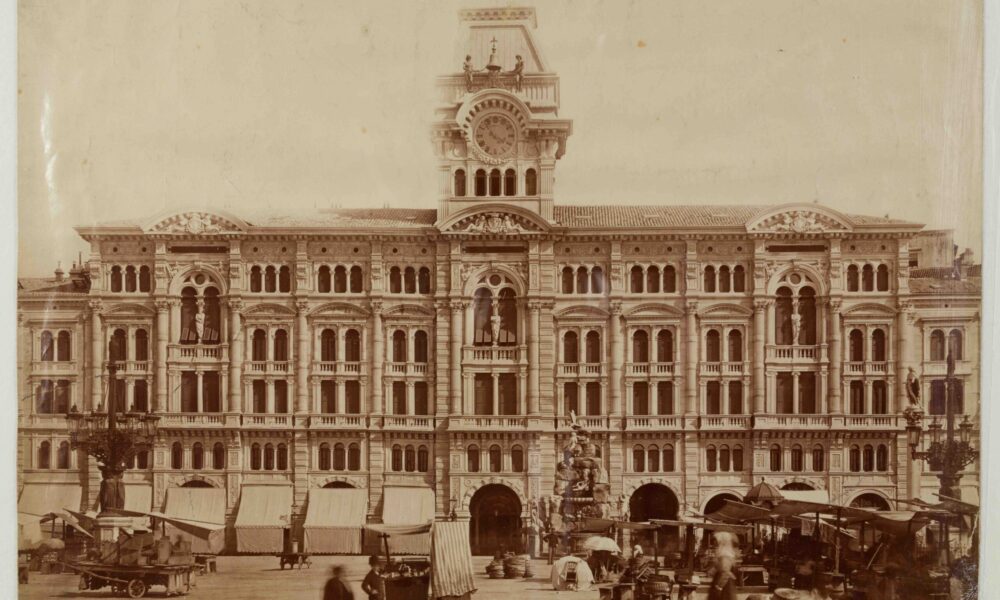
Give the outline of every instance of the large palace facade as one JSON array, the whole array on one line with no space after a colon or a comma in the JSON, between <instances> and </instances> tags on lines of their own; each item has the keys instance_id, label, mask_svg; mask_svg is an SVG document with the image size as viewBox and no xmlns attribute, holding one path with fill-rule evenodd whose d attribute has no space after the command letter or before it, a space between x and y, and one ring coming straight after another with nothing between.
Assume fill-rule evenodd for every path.
<instances>
[{"instance_id":1,"label":"large palace facade","mask_svg":"<svg viewBox=\"0 0 1000 600\"><path fill-rule=\"evenodd\" d=\"M367 521L400 521L390 512L426 496L430 517L470 519L478 552L509 541L512 530L533 524L538 507L551 492L574 414L599 447L619 513L633 519L704 511L720 499L741 495L762 478L789 490L813 490L835 502L885 506L896 498L933 497L938 478L911 463L901 412L909 403L906 382L916 378L925 412L943 414L947 352L956 356L957 408L975 420L979 404L980 287L976 268L956 259L949 234L898 219L844 214L821 204L701 206L560 205L554 201L555 166L564 153L573 123L559 116L559 82L537 49L531 8L462 11L472 70L442 77L433 141L439 160L439 204L436 209L321 210L300 219L247 220L215 210L180 212L140 221L77 228L92 250L84 263L52 278L20 280L18 323L19 512L40 514L39 501L94 509L100 476L92 460L69 449L65 413L111 403L161 415L156 447L126 474L131 496L159 511L172 488L214 487L230 530L237 522L243 489L268 486L285 490L291 527L305 519L311 490L333 486L367 490ZM961 480L965 497L976 496L976 465Z\"/></svg>"}]
</instances>

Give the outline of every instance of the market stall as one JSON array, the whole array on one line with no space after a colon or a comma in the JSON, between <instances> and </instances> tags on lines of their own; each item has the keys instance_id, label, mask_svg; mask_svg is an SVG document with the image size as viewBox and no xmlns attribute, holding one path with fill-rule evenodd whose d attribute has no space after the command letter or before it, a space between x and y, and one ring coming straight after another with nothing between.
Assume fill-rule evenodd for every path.
<instances>
[{"instance_id":1,"label":"market stall","mask_svg":"<svg viewBox=\"0 0 1000 600\"><path fill-rule=\"evenodd\" d=\"M191 552L215 554L221 552L225 544L226 510L226 491L220 488L168 488L166 495L165 507L163 513L151 512L147 515L160 520L164 533L172 539L178 537L191 543Z\"/></svg>"},{"instance_id":2,"label":"market stall","mask_svg":"<svg viewBox=\"0 0 1000 600\"><path fill-rule=\"evenodd\" d=\"M434 490L428 487L396 487L386 486L383 493L382 521L384 525L400 527L390 541L392 554L428 554L430 547L430 532L398 533L404 530L423 527L435 518L435 499Z\"/></svg>"},{"instance_id":3,"label":"market stall","mask_svg":"<svg viewBox=\"0 0 1000 600\"><path fill-rule=\"evenodd\" d=\"M360 554L362 550L362 530L367 518L368 489L327 489L310 489L303 530L304 534L303 546L305 551L312 553L339 554Z\"/></svg>"},{"instance_id":4,"label":"market stall","mask_svg":"<svg viewBox=\"0 0 1000 600\"><path fill-rule=\"evenodd\" d=\"M237 551L243 553L281 553L287 551L286 542L290 532L291 522L292 487L285 485L243 485L235 523L236 545Z\"/></svg>"}]
</instances>

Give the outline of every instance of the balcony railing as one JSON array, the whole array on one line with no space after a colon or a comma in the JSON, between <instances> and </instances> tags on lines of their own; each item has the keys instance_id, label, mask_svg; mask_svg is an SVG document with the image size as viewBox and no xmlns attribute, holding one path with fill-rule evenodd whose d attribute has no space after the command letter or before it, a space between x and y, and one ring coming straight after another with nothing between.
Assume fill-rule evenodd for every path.
<instances>
[{"instance_id":1,"label":"balcony railing","mask_svg":"<svg viewBox=\"0 0 1000 600\"><path fill-rule=\"evenodd\" d=\"M185 427L217 427L223 425L225 421L223 414L215 413L166 413L161 415L160 427L180 426Z\"/></svg>"},{"instance_id":2,"label":"balcony railing","mask_svg":"<svg viewBox=\"0 0 1000 600\"><path fill-rule=\"evenodd\" d=\"M77 372L77 361L32 361L31 366L32 372L41 374L50 373L73 373Z\"/></svg>"},{"instance_id":3,"label":"balcony railing","mask_svg":"<svg viewBox=\"0 0 1000 600\"><path fill-rule=\"evenodd\" d=\"M292 419L291 415L281 414L246 414L242 416L242 423L244 427L289 427L292 423Z\"/></svg>"},{"instance_id":4,"label":"balcony railing","mask_svg":"<svg viewBox=\"0 0 1000 600\"><path fill-rule=\"evenodd\" d=\"M519 346L466 346L463 350L463 360L466 364L475 363L487 364L508 363L516 363L520 361L523 347Z\"/></svg>"},{"instance_id":5,"label":"balcony railing","mask_svg":"<svg viewBox=\"0 0 1000 600\"><path fill-rule=\"evenodd\" d=\"M670 415L664 416L630 416L626 417L626 429L631 430L679 430L683 429L684 422L682 417Z\"/></svg>"},{"instance_id":6,"label":"balcony railing","mask_svg":"<svg viewBox=\"0 0 1000 600\"><path fill-rule=\"evenodd\" d=\"M434 426L434 418L430 416L400 415L386 415L383 419L383 429L402 430L433 430Z\"/></svg>"},{"instance_id":7,"label":"balcony railing","mask_svg":"<svg viewBox=\"0 0 1000 600\"><path fill-rule=\"evenodd\" d=\"M711 375L743 375L745 370L745 363L741 362L702 362L700 365L700 370L702 374Z\"/></svg>"},{"instance_id":8,"label":"balcony railing","mask_svg":"<svg viewBox=\"0 0 1000 600\"><path fill-rule=\"evenodd\" d=\"M152 361L133 361L115 361L115 365L118 373L149 373L152 366Z\"/></svg>"},{"instance_id":9,"label":"balcony railing","mask_svg":"<svg viewBox=\"0 0 1000 600\"><path fill-rule=\"evenodd\" d=\"M213 362L223 360L228 360L228 346L224 344L214 345L189 345L173 344L168 346L168 354L170 360L186 362Z\"/></svg>"},{"instance_id":10,"label":"balcony railing","mask_svg":"<svg viewBox=\"0 0 1000 600\"><path fill-rule=\"evenodd\" d=\"M734 430L749 429L751 422L751 417L748 415L709 415L700 417L700 429L705 430Z\"/></svg>"},{"instance_id":11,"label":"balcony railing","mask_svg":"<svg viewBox=\"0 0 1000 600\"><path fill-rule=\"evenodd\" d=\"M330 361L313 362L313 373L334 375L337 374L360 374L363 370L364 363L360 362Z\"/></svg>"},{"instance_id":12,"label":"balcony railing","mask_svg":"<svg viewBox=\"0 0 1000 600\"><path fill-rule=\"evenodd\" d=\"M647 363L625 363L625 371L626 375L634 376L659 375L673 375L675 372L676 363L669 362L651 362Z\"/></svg>"},{"instance_id":13,"label":"balcony railing","mask_svg":"<svg viewBox=\"0 0 1000 600\"><path fill-rule=\"evenodd\" d=\"M813 361L820 358L819 346L812 345L806 346L797 345L793 346L780 346L772 345L767 347L767 358L771 360L786 362L801 361Z\"/></svg>"},{"instance_id":14,"label":"balcony railing","mask_svg":"<svg viewBox=\"0 0 1000 600\"><path fill-rule=\"evenodd\" d=\"M310 429L365 429L368 425L368 417L365 415L344 415L314 415L310 417L309 422Z\"/></svg>"},{"instance_id":15,"label":"balcony railing","mask_svg":"<svg viewBox=\"0 0 1000 600\"><path fill-rule=\"evenodd\" d=\"M503 89L513 93L521 99L528 102L534 107L554 107L559 105L559 78L549 74L524 74L518 91L514 76L508 73L500 73L492 82L488 73L479 72L473 74L472 92L490 88ZM463 75L453 75L438 77L439 100L446 104L456 104L462 102L465 95L469 92L468 85ZM515 65L504 65L508 70Z\"/></svg>"},{"instance_id":16,"label":"balcony railing","mask_svg":"<svg viewBox=\"0 0 1000 600\"><path fill-rule=\"evenodd\" d=\"M577 415L576 420L579 425L588 430L602 430L608 428L608 416L583 416ZM570 416L562 416L556 418L555 424L557 429L568 430L572 428L572 422Z\"/></svg>"},{"instance_id":17,"label":"balcony railing","mask_svg":"<svg viewBox=\"0 0 1000 600\"><path fill-rule=\"evenodd\" d=\"M398 375L420 375L428 373L428 363L417 363L395 362L389 362L386 370L391 374Z\"/></svg>"},{"instance_id":18,"label":"balcony railing","mask_svg":"<svg viewBox=\"0 0 1000 600\"><path fill-rule=\"evenodd\" d=\"M448 428L452 430L504 430L525 428L526 422L526 417L522 416L473 416L463 415L461 416L452 416L449 420Z\"/></svg>"},{"instance_id":19,"label":"balcony railing","mask_svg":"<svg viewBox=\"0 0 1000 600\"><path fill-rule=\"evenodd\" d=\"M292 369L290 361L249 361L246 365L246 371L253 373L287 373Z\"/></svg>"},{"instance_id":20,"label":"balcony railing","mask_svg":"<svg viewBox=\"0 0 1000 600\"><path fill-rule=\"evenodd\" d=\"M847 361L844 370L846 374L855 375L886 375L892 372L892 362L886 361Z\"/></svg>"},{"instance_id":21,"label":"balcony railing","mask_svg":"<svg viewBox=\"0 0 1000 600\"><path fill-rule=\"evenodd\" d=\"M844 420L845 427L849 429L896 429L899 425L899 417L896 415L845 415Z\"/></svg>"},{"instance_id":22,"label":"balcony railing","mask_svg":"<svg viewBox=\"0 0 1000 600\"><path fill-rule=\"evenodd\" d=\"M603 363L563 363L559 365L558 372L563 376L591 376L598 377L606 375Z\"/></svg>"},{"instance_id":23,"label":"balcony railing","mask_svg":"<svg viewBox=\"0 0 1000 600\"><path fill-rule=\"evenodd\" d=\"M777 415L756 415L754 421L756 429L788 429L811 428L829 428L830 424L830 417L826 415L775 414Z\"/></svg>"}]
</instances>

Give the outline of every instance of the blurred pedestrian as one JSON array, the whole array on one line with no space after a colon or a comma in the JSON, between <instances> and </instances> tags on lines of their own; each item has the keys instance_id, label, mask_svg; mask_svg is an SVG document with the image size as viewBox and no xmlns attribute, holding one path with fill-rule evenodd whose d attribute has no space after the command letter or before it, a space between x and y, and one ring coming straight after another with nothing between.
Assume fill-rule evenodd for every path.
<instances>
[{"instance_id":1,"label":"blurred pedestrian","mask_svg":"<svg viewBox=\"0 0 1000 600\"><path fill-rule=\"evenodd\" d=\"M368 596L370 600L378 600L381 596L381 574L383 570L382 560L376 555L372 555L369 560L370 570L362 582L362 589Z\"/></svg>"},{"instance_id":2,"label":"blurred pedestrian","mask_svg":"<svg viewBox=\"0 0 1000 600\"><path fill-rule=\"evenodd\" d=\"M344 568L340 565L334 565L331 569L331 577L326 583L324 589L323 600L353 600L353 594L349 584L343 579L344 573Z\"/></svg>"}]
</instances>

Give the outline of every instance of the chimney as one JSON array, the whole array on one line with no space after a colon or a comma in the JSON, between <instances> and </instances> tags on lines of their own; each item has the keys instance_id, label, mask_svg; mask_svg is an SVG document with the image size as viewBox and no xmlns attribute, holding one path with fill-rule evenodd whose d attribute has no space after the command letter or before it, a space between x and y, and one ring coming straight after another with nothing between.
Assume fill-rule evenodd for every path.
<instances>
[{"instance_id":1,"label":"chimney","mask_svg":"<svg viewBox=\"0 0 1000 600\"><path fill-rule=\"evenodd\" d=\"M82 254L80 254L78 262L74 263L69 273L69 277L75 289L83 291L89 291L89 273L82 261Z\"/></svg>"},{"instance_id":2,"label":"chimney","mask_svg":"<svg viewBox=\"0 0 1000 600\"><path fill-rule=\"evenodd\" d=\"M57 263L57 267L54 273L56 282L61 282L65 281L66 277L65 278L65 273L61 268L61 263Z\"/></svg>"}]
</instances>

